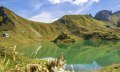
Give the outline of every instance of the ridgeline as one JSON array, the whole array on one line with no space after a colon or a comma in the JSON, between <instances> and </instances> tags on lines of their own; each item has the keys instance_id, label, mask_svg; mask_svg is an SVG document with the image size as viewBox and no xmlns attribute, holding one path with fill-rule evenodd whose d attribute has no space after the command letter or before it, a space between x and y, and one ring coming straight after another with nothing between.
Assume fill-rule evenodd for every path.
<instances>
[{"instance_id":1,"label":"ridgeline","mask_svg":"<svg viewBox=\"0 0 120 72\"><path fill-rule=\"evenodd\" d=\"M51 23L47 23L37 22L31 21L17 15L13 12L5 7L1 6L0 9L0 45L6 45L21 44L25 44L38 41L55 41L55 39L58 43L59 41L64 42L73 42L79 40L86 40L95 39L112 40L119 40L120 38L119 20L120 14L119 12L111 13L112 14L107 14L108 13L110 13L105 11L108 19L101 19L106 17L99 18L101 17L98 15L104 15L104 11L98 13L97 14L95 17L93 17L90 15L66 15L55 21ZM62 36L60 35L66 35L65 38ZM58 38L59 36L59 40Z\"/></svg>"}]
</instances>

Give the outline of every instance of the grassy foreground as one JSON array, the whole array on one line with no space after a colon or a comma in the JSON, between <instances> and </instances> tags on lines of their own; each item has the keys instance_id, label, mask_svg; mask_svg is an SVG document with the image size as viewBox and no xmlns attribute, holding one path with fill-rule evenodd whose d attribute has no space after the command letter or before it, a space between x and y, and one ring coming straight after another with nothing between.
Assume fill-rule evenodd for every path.
<instances>
[{"instance_id":1,"label":"grassy foreground","mask_svg":"<svg viewBox=\"0 0 120 72\"><path fill-rule=\"evenodd\" d=\"M120 64L115 64L110 66L109 66L102 69L96 72L120 72Z\"/></svg>"},{"instance_id":2,"label":"grassy foreground","mask_svg":"<svg viewBox=\"0 0 120 72\"><path fill-rule=\"evenodd\" d=\"M35 59L37 58L33 59L29 58L24 56L16 51L16 45L12 48L7 49L9 48L4 48L2 49L1 47L0 53L0 57L1 55L0 60L0 72L56 72L60 71L62 72L66 72L64 67L65 63L64 61L63 63L63 56L61 55L56 59L54 60L50 59L52 60L42 59L44 60L40 59ZM37 55L37 52L34 54ZM38 49L39 51L39 48Z\"/></svg>"},{"instance_id":3,"label":"grassy foreground","mask_svg":"<svg viewBox=\"0 0 120 72\"><path fill-rule=\"evenodd\" d=\"M66 62L63 61L63 58L61 54L56 60L50 60L52 61L48 60L50 61L46 60L36 59L37 58L33 59L29 58L20 53L16 51L16 47L17 49L16 44L15 46L10 48L4 47L5 48L0 48L0 57L1 55L0 60L0 72L70 72L70 71L67 71L66 71L64 67L66 63ZM96 72L120 72L120 64L117 64L109 66L97 71L93 71ZM37 55L37 52L34 54ZM75 71L71 71L71 72L73 72ZM39 48L38 49L39 51ZM64 63L61 63L62 62Z\"/></svg>"}]
</instances>

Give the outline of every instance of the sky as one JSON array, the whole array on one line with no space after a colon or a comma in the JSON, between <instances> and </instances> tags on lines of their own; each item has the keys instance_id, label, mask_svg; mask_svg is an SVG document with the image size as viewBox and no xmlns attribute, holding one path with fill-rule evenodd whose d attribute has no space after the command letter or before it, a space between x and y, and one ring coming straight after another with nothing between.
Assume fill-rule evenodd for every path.
<instances>
[{"instance_id":1,"label":"sky","mask_svg":"<svg viewBox=\"0 0 120 72\"><path fill-rule=\"evenodd\" d=\"M120 9L120 0L0 0L0 6L4 6L11 10L18 15L30 20L40 22L44 22L49 23L54 21L65 15L76 14L90 14L90 13L94 16L98 11L103 10L109 10L114 11L112 12L119 11Z\"/></svg>"}]
</instances>

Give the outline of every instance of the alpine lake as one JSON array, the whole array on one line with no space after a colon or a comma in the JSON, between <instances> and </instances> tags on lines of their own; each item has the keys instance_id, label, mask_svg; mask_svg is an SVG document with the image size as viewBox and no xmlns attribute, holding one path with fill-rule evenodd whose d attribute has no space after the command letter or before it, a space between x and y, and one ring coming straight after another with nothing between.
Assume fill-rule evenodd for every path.
<instances>
[{"instance_id":1,"label":"alpine lake","mask_svg":"<svg viewBox=\"0 0 120 72\"><path fill-rule=\"evenodd\" d=\"M78 71L80 70L84 72L88 72L87 71L99 69L105 66L109 66L108 65L120 63L120 42L118 41L103 41L100 40L96 41L78 41L74 43L70 43L66 44L62 43L44 42L40 43L34 43L26 45L23 45L17 46L17 51L21 54L28 57L33 58L43 59L44 58L57 58L61 53L64 57L64 58L67 62L66 69L70 69L74 68L74 70ZM37 50L40 46L41 46L41 47L36 56L34 56Z\"/></svg>"}]
</instances>

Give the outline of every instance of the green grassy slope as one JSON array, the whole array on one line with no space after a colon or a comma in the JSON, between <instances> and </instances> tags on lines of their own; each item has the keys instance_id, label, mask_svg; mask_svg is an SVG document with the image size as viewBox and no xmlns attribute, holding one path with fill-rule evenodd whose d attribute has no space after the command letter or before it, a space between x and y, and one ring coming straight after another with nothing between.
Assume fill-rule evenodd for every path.
<instances>
[{"instance_id":1,"label":"green grassy slope","mask_svg":"<svg viewBox=\"0 0 120 72\"><path fill-rule=\"evenodd\" d=\"M16 44L24 44L37 41L43 41L41 40L48 41L52 41L56 39L61 33L62 32L64 32L68 36L73 39L77 40L86 39L98 38L103 39L119 39L119 29L113 28L109 28L105 27L106 23L106 22L99 21L95 19L88 15L66 15L56 21L52 23L43 23L30 21L19 16L14 13L8 9L2 6L3 7L0 7L0 45L5 45ZM10 34L8 38L4 37L1 36L4 33Z\"/></svg>"},{"instance_id":2,"label":"green grassy slope","mask_svg":"<svg viewBox=\"0 0 120 72\"><path fill-rule=\"evenodd\" d=\"M63 31L68 30L66 31L70 33L68 34L71 34L80 38L85 39L93 39L93 38L97 39L95 38L100 39L109 39L107 40L114 39L119 39L119 28L113 27L110 28L106 27L106 26L108 22L103 21L99 21L93 18L88 15L68 15L64 16L57 21L56 21L53 23L60 26L58 27L62 26L60 27L66 29Z\"/></svg>"},{"instance_id":3,"label":"green grassy slope","mask_svg":"<svg viewBox=\"0 0 120 72\"><path fill-rule=\"evenodd\" d=\"M25 19L19 16L18 16L11 11L4 7L0 7L0 16L1 18L0 23L1 21L0 26L0 34L1 36L4 32L5 33L9 34L10 38L9 36L8 38L0 36L0 41L2 44L6 44L9 43L7 44L11 43L9 44L13 43L12 44L16 43L18 44L32 42L37 40L38 41L42 39L47 40L47 39L49 40L55 37L55 34L56 36L58 32L59 33L55 28L55 26L53 25L43 23L33 22Z\"/></svg>"}]
</instances>

